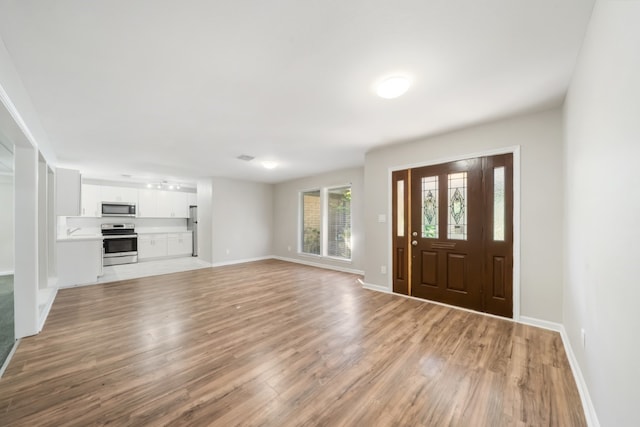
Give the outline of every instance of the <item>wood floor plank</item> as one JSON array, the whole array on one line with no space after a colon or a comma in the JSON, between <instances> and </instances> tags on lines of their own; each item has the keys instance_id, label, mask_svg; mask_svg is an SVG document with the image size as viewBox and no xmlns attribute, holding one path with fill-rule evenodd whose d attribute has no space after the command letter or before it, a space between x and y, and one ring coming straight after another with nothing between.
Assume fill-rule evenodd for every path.
<instances>
[{"instance_id":1,"label":"wood floor plank","mask_svg":"<svg viewBox=\"0 0 640 427\"><path fill-rule=\"evenodd\" d=\"M273 260L245 264L198 270L87 287L60 290L41 335L23 339L0 383L0 426L99 426L104 425L187 426L414 426L528 426L533 425L586 426L577 389L558 333L412 299L365 290L356 283L357 276Z\"/></svg>"}]
</instances>

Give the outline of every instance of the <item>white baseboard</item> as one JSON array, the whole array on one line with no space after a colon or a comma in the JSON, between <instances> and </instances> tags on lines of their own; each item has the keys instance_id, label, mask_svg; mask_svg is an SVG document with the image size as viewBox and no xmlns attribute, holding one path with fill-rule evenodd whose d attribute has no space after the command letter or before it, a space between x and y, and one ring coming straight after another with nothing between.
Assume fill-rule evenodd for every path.
<instances>
[{"instance_id":1,"label":"white baseboard","mask_svg":"<svg viewBox=\"0 0 640 427\"><path fill-rule=\"evenodd\" d=\"M376 285L367 283L360 279L358 279L358 281L362 286L365 289L376 291L384 293L392 293L389 289L385 287L380 285Z\"/></svg>"},{"instance_id":2,"label":"white baseboard","mask_svg":"<svg viewBox=\"0 0 640 427\"><path fill-rule=\"evenodd\" d=\"M17 349L18 346L21 340L19 339L17 340L16 340L10 352L4 362L0 367L0 378L2 377L10 362Z\"/></svg>"},{"instance_id":3,"label":"white baseboard","mask_svg":"<svg viewBox=\"0 0 640 427\"><path fill-rule=\"evenodd\" d=\"M38 334L43 328L45 323L58 292L58 288L54 288L54 291L52 296L50 297L45 306L42 314L39 319Z\"/></svg>"},{"instance_id":4,"label":"white baseboard","mask_svg":"<svg viewBox=\"0 0 640 427\"><path fill-rule=\"evenodd\" d=\"M269 255L270 256L266 256L253 258L234 260L225 261L213 263L212 262L211 267L218 267L232 265L245 263L266 260L275 258L273 256Z\"/></svg>"},{"instance_id":5,"label":"white baseboard","mask_svg":"<svg viewBox=\"0 0 640 427\"><path fill-rule=\"evenodd\" d=\"M283 261L301 264L309 266L327 269L337 271L364 276L364 272L362 270L358 270L339 266L314 262L298 259L284 257L278 256L273 256L269 258L271 258Z\"/></svg>"},{"instance_id":6,"label":"white baseboard","mask_svg":"<svg viewBox=\"0 0 640 427\"><path fill-rule=\"evenodd\" d=\"M521 316L515 320L519 323L531 326L533 326L553 331L557 332L561 332L562 328L563 328L562 324L558 323L525 316Z\"/></svg>"},{"instance_id":7,"label":"white baseboard","mask_svg":"<svg viewBox=\"0 0 640 427\"><path fill-rule=\"evenodd\" d=\"M569 338L564 325L560 325L561 327L560 333L571 369L578 389L588 426L593 427L601 427L592 401L588 389L587 385L570 342Z\"/></svg>"}]
</instances>

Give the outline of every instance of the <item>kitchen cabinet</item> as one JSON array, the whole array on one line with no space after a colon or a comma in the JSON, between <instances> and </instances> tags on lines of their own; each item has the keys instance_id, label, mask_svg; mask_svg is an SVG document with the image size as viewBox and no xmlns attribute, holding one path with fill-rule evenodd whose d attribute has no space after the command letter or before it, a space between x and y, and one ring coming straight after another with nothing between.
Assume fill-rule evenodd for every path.
<instances>
[{"instance_id":1,"label":"kitchen cabinet","mask_svg":"<svg viewBox=\"0 0 640 427\"><path fill-rule=\"evenodd\" d=\"M169 256L188 255L192 254L192 232L185 232L183 233L169 233L167 240L168 254Z\"/></svg>"},{"instance_id":2,"label":"kitchen cabinet","mask_svg":"<svg viewBox=\"0 0 640 427\"><path fill-rule=\"evenodd\" d=\"M84 217L99 217L101 216L100 212L101 206L100 186L91 184L82 184L81 197L81 210L80 215Z\"/></svg>"},{"instance_id":3,"label":"kitchen cabinet","mask_svg":"<svg viewBox=\"0 0 640 427\"><path fill-rule=\"evenodd\" d=\"M158 205L157 213L159 217L174 218L188 218L188 204L187 193L171 191L158 191Z\"/></svg>"},{"instance_id":4,"label":"kitchen cabinet","mask_svg":"<svg viewBox=\"0 0 640 427\"><path fill-rule=\"evenodd\" d=\"M58 285L61 287L66 287L92 283L96 283L98 278L102 273L103 269L102 265L103 255L102 235L94 238L57 240L57 267Z\"/></svg>"},{"instance_id":5,"label":"kitchen cabinet","mask_svg":"<svg viewBox=\"0 0 640 427\"><path fill-rule=\"evenodd\" d=\"M134 188L127 187L107 186L101 186L100 193L101 191L101 202L125 202L134 204L138 205L138 189Z\"/></svg>"},{"instance_id":6,"label":"kitchen cabinet","mask_svg":"<svg viewBox=\"0 0 640 427\"><path fill-rule=\"evenodd\" d=\"M188 218L189 212L189 205L197 203L195 193L149 189L140 189L125 187L107 186L92 184L81 184L81 209L77 215L89 217L101 217L101 202L125 202L137 204L137 217L144 218Z\"/></svg>"},{"instance_id":7,"label":"kitchen cabinet","mask_svg":"<svg viewBox=\"0 0 640 427\"><path fill-rule=\"evenodd\" d=\"M174 191L150 190L139 190L138 217L157 218L188 218L188 202L187 193Z\"/></svg>"},{"instance_id":8,"label":"kitchen cabinet","mask_svg":"<svg viewBox=\"0 0 640 427\"><path fill-rule=\"evenodd\" d=\"M81 176L79 171L70 169L56 168L56 215L61 216L79 216L81 208Z\"/></svg>"},{"instance_id":9,"label":"kitchen cabinet","mask_svg":"<svg viewBox=\"0 0 640 427\"><path fill-rule=\"evenodd\" d=\"M158 217L158 190L141 189L138 193L138 206L137 217L145 217L149 218Z\"/></svg>"},{"instance_id":10,"label":"kitchen cabinet","mask_svg":"<svg viewBox=\"0 0 640 427\"><path fill-rule=\"evenodd\" d=\"M192 254L192 232L161 233L146 233L138 235L138 256L140 260L155 258L168 257L183 256Z\"/></svg>"},{"instance_id":11,"label":"kitchen cabinet","mask_svg":"<svg viewBox=\"0 0 640 427\"><path fill-rule=\"evenodd\" d=\"M157 234L138 234L138 256L140 260L152 258L165 257L168 255L167 246L167 233L159 233Z\"/></svg>"}]
</instances>

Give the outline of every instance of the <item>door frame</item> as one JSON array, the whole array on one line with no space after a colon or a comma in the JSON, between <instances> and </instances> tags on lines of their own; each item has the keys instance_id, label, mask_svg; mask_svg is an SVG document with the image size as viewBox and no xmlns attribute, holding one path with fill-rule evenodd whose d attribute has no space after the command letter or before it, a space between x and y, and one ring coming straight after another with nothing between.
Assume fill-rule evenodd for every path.
<instances>
[{"instance_id":1,"label":"door frame","mask_svg":"<svg viewBox=\"0 0 640 427\"><path fill-rule=\"evenodd\" d=\"M392 172L401 170L441 164L479 157L487 157L504 154L513 154L513 160L513 283L513 315L512 319L518 321L520 317L520 298L521 292L520 271L521 267L520 250L520 213L521 190L520 161L520 145L505 147L438 158L421 162L393 166L388 168L387 179L388 193L387 220L387 265L392 268L388 272L388 280L387 287L389 292L393 294L393 220L393 205ZM432 301L437 304L444 304L438 302Z\"/></svg>"}]
</instances>

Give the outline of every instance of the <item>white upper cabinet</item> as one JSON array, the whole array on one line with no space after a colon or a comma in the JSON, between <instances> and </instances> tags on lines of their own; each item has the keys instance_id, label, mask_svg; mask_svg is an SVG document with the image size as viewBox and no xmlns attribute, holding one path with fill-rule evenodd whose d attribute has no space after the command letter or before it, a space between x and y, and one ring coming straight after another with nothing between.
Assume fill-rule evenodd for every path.
<instances>
[{"instance_id":1,"label":"white upper cabinet","mask_svg":"<svg viewBox=\"0 0 640 427\"><path fill-rule=\"evenodd\" d=\"M138 195L138 209L137 213L138 217L144 217L151 218L158 217L158 190L140 189Z\"/></svg>"},{"instance_id":2,"label":"white upper cabinet","mask_svg":"<svg viewBox=\"0 0 640 427\"><path fill-rule=\"evenodd\" d=\"M188 193L173 191L150 190L142 189L139 192L138 217L163 218L188 218Z\"/></svg>"},{"instance_id":3,"label":"white upper cabinet","mask_svg":"<svg viewBox=\"0 0 640 427\"><path fill-rule=\"evenodd\" d=\"M75 170L58 168L56 171L56 214L60 216L76 216L80 215L81 207L81 176L79 171Z\"/></svg>"},{"instance_id":4,"label":"white upper cabinet","mask_svg":"<svg viewBox=\"0 0 640 427\"><path fill-rule=\"evenodd\" d=\"M82 184L81 211L79 215L89 217L101 217L101 202L125 202L137 204L137 217L146 218L188 218L189 212L189 204L196 204L195 194L178 191L168 191L152 189L140 189L125 187L107 186L92 184Z\"/></svg>"},{"instance_id":5,"label":"white upper cabinet","mask_svg":"<svg viewBox=\"0 0 640 427\"><path fill-rule=\"evenodd\" d=\"M101 207L100 205L101 201L101 197L100 193L101 187L97 185L89 184L82 184L81 205L81 216L88 217L101 217Z\"/></svg>"},{"instance_id":6,"label":"white upper cabinet","mask_svg":"<svg viewBox=\"0 0 640 427\"><path fill-rule=\"evenodd\" d=\"M138 189L134 188L127 187L105 186L101 186L101 202L125 202L134 204L138 204Z\"/></svg>"},{"instance_id":7,"label":"white upper cabinet","mask_svg":"<svg viewBox=\"0 0 640 427\"><path fill-rule=\"evenodd\" d=\"M188 202L187 193L182 192L164 191L158 191L158 216L160 217L175 218L188 218Z\"/></svg>"}]
</instances>

